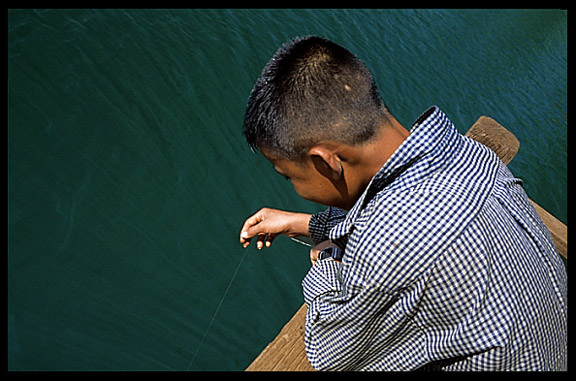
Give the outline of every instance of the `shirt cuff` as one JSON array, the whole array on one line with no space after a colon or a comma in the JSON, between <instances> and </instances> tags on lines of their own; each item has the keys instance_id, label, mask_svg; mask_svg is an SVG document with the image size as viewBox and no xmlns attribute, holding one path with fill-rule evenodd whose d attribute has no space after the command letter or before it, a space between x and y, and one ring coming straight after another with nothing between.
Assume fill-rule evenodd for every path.
<instances>
[{"instance_id":1,"label":"shirt cuff","mask_svg":"<svg viewBox=\"0 0 576 381\"><path fill-rule=\"evenodd\" d=\"M314 243L317 244L329 239L329 234L330 230L343 220L347 213L337 208L330 207L322 212L312 215L309 222L309 230L310 236Z\"/></svg>"}]
</instances>

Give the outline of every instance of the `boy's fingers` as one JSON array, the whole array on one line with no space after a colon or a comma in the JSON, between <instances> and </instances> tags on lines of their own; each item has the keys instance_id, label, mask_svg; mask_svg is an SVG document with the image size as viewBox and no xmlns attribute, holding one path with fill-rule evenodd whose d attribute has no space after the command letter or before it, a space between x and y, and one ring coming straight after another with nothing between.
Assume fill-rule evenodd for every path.
<instances>
[{"instance_id":1,"label":"boy's fingers","mask_svg":"<svg viewBox=\"0 0 576 381\"><path fill-rule=\"evenodd\" d=\"M266 247L270 247L271 246L273 241L277 236L277 234L268 234L268 235L265 241L265 245Z\"/></svg>"},{"instance_id":2,"label":"boy's fingers","mask_svg":"<svg viewBox=\"0 0 576 381\"><path fill-rule=\"evenodd\" d=\"M250 230L252 226L256 225L258 222L254 219L254 215L246 220L241 230L241 239L248 239L253 237L255 235L250 235L249 230Z\"/></svg>"},{"instance_id":3,"label":"boy's fingers","mask_svg":"<svg viewBox=\"0 0 576 381\"><path fill-rule=\"evenodd\" d=\"M254 236L265 233L262 229L263 227L261 223L263 222L263 218L260 211L255 214L247 219L244 224L241 230L240 238L240 242L244 244L244 243L251 240Z\"/></svg>"},{"instance_id":4,"label":"boy's fingers","mask_svg":"<svg viewBox=\"0 0 576 381\"><path fill-rule=\"evenodd\" d=\"M263 248L264 247L270 247L275 238L279 235L277 234L259 234L257 237L256 245L259 250Z\"/></svg>"},{"instance_id":5,"label":"boy's fingers","mask_svg":"<svg viewBox=\"0 0 576 381\"><path fill-rule=\"evenodd\" d=\"M249 243L252 238L258 234L258 232L253 232L254 230L248 220L247 220L242 228L241 232L240 233L240 243L242 244L246 247Z\"/></svg>"},{"instance_id":6,"label":"boy's fingers","mask_svg":"<svg viewBox=\"0 0 576 381\"><path fill-rule=\"evenodd\" d=\"M249 241L256 236L259 236L266 233L260 230L261 226L256 225L255 227L247 228L242 230L240 236L240 242L243 243Z\"/></svg>"},{"instance_id":7,"label":"boy's fingers","mask_svg":"<svg viewBox=\"0 0 576 381\"><path fill-rule=\"evenodd\" d=\"M247 230L242 230L240 236L240 242L243 243L250 240L251 238Z\"/></svg>"},{"instance_id":8,"label":"boy's fingers","mask_svg":"<svg viewBox=\"0 0 576 381\"><path fill-rule=\"evenodd\" d=\"M258 236L256 244L258 250L260 250L264 247L264 243L266 236L267 235L263 234Z\"/></svg>"},{"instance_id":9,"label":"boy's fingers","mask_svg":"<svg viewBox=\"0 0 576 381\"><path fill-rule=\"evenodd\" d=\"M249 232L247 231L241 233L240 242L245 248L250 244L251 240L255 236L257 236L256 244L258 249L262 249L264 247L270 247L275 238L279 235L275 234L268 234L262 233L254 234L252 237Z\"/></svg>"}]
</instances>

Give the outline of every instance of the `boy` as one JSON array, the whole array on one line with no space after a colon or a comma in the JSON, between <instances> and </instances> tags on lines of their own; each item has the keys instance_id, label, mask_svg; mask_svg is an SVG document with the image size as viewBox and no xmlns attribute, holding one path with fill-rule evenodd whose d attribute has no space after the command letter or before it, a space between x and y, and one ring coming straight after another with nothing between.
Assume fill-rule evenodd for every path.
<instances>
[{"instance_id":1,"label":"boy","mask_svg":"<svg viewBox=\"0 0 576 381\"><path fill-rule=\"evenodd\" d=\"M305 199L330 206L325 212L313 215L264 208L245 221L239 240L245 247L256 237L256 247L270 246L277 235L310 236L317 245L311 252L312 266L302 283L307 310L305 343L309 361L318 370L402 370L425 369L464 370L558 370L567 368L567 305L566 272L546 228L531 205L520 183L490 149L459 134L443 112L434 106L419 117L409 132L391 115L380 98L372 74L361 61L345 49L320 37L299 38L280 48L265 67L250 96L244 120L244 134L250 146L259 149L280 174L290 179L297 193Z\"/></svg>"}]
</instances>

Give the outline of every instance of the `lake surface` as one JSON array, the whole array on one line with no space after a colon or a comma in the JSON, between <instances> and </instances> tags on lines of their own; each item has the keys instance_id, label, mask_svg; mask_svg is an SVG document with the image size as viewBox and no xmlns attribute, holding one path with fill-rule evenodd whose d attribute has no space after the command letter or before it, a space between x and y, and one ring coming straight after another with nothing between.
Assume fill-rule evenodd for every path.
<instances>
[{"instance_id":1,"label":"lake surface","mask_svg":"<svg viewBox=\"0 0 576 381\"><path fill-rule=\"evenodd\" d=\"M287 181L276 175L262 156L251 153L241 134L244 105L263 66L281 44L301 35L317 34L343 45L363 59L372 70L385 101L396 118L407 127L429 106L438 105L463 133L482 115L490 116L512 131L521 143L520 151L508 167L522 180L530 197L567 224L567 11L334 10L25 10L8 11L8 369L18 370L242 370L261 352L303 302L300 283L309 267L308 249L280 236L269 250L243 249L237 239L243 220L262 206L315 213L323 208L300 199Z\"/></svg>"}]
</instances>

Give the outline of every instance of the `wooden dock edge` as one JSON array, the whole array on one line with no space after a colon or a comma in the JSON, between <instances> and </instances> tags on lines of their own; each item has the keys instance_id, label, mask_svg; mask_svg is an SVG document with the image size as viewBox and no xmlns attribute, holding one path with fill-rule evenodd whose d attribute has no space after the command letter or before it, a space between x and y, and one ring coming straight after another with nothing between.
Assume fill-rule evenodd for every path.
<instances>
[{"instance_id":1,"label":"wooden dock edge","mask_svg":"<svg viewBox=\"0 0 576 381\"><path fill-rule=\"evenodd\" d=\"M283 328L277 336L248 367L245 371L312 371L316 370L310 365L305 352L304 335L304 325L306 314L306 306L304 303L287 324Z\"/></svg>"},{"instance_id":2,"label":"wooden dock edge","mask_svg":"<svg viewBox=\"0 0 576 381\"><path fill-rule=\"evenodd\" d=\"M302 305L289 322L285 325L277 336L248 367L245 371L314 371L306 356L304 342L304 325L306 313L306 306ZM514 135L494 120L485 116L481 116L465 135L491 148L506 165L512 160L518 151L520 144ZM567 260L567 226L541 207L531 200L536 210L550 231L559 254Z\"/></svg>"}]
</instances>

